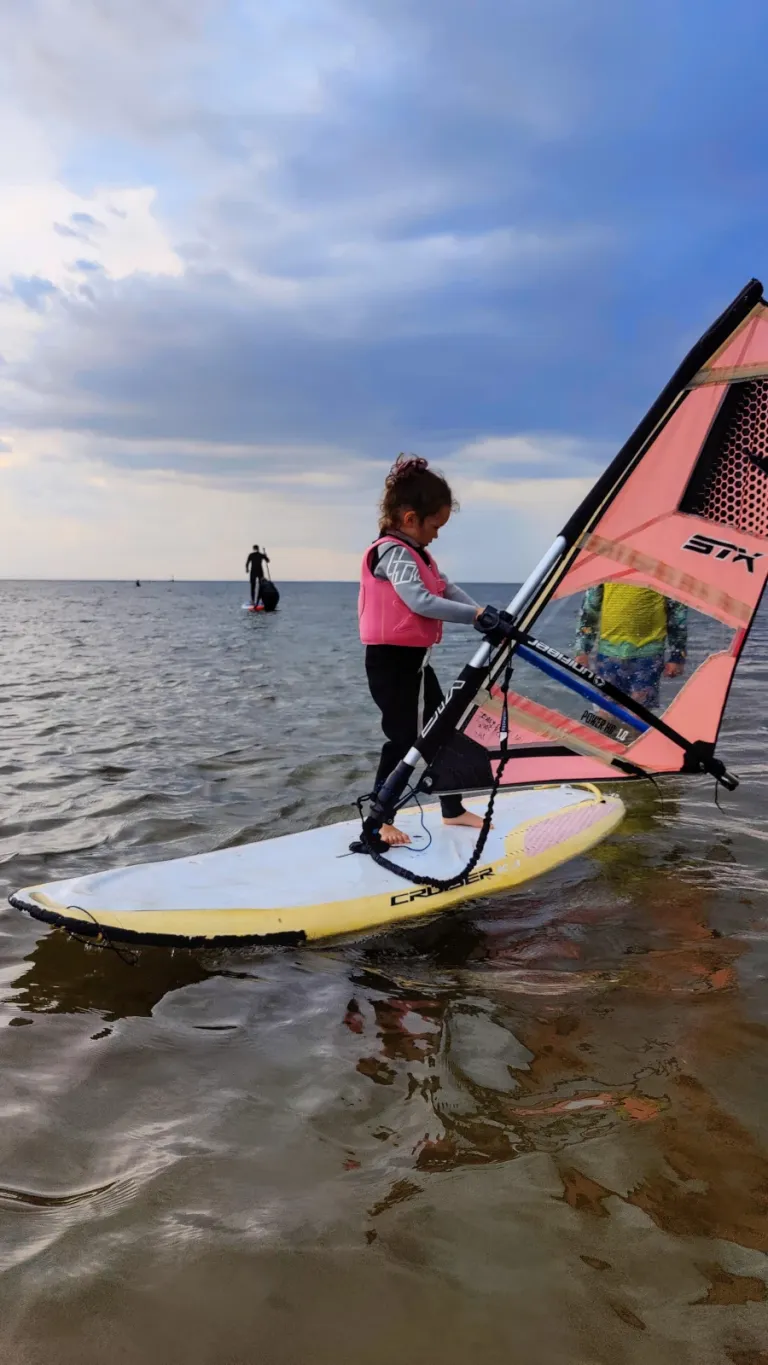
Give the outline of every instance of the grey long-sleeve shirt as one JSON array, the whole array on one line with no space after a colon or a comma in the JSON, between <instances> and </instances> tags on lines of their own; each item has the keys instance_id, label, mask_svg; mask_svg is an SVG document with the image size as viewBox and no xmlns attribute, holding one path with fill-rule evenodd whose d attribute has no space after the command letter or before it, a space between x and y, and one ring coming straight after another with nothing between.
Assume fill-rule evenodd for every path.
<instances>
[{"instance_id":1,"label":"grey long-sleeve shirt","mask_svg":"<svg viewBox=\"0 0 768 1365\"><path fill-rule=\"evenodd\" d=\"M380 548L378 562L373 574L377 579L388 580L400 598L411 611L420 616L450 622L472 625L480 605L464 591L441 574L446 587L443 598L432 593L425 587L418 568L417 550L400 543Z\"/></svg>"}]
</instances>

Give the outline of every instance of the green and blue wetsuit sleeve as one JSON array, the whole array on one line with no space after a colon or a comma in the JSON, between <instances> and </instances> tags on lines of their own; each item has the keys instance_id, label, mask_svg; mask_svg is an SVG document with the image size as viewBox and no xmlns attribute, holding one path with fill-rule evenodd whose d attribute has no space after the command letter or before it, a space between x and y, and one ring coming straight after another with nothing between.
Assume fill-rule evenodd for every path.
<instances>
[{"instance_id":1,"label":"green and blue wetsuit sleeve","mask_svg":"<svg viewBox=\"0 0 768 1365\"><path fill-rule=\"evenodd\" d=\"M575 650L577 654L591 654L594 650L598 636L603 602L603 585L599 584L586 590L582 602L576 638Z\"/></svg>"},{"instance_id":2,"label":"green and blue wetsuit sleeve","mask_svg":"<svg viewBox=\"0 0 768 1365\"><path fill-rule=\"evenodd\" d=\"M687 656L688 612L688 607L682 603L666 597L665 601L667 620L667 643L669 662L684 664Z\"/></svg>"}]
</instances>

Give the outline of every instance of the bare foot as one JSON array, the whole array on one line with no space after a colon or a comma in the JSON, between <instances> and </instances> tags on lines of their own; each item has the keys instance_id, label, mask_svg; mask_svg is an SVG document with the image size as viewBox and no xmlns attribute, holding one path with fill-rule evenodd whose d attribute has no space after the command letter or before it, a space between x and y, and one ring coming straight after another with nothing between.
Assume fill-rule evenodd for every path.
<instances>
[{"instance_id":1,"label":"bare foot","mask_svg":"<svg viewBox=\"0 0 768 1365\"><path fill-rule=\"evenodd\" d=\"M379 834L382 840L388 845L392 847L406 845L411 842L410 837L407 833L397 829L393 824L383 824L379 830Z\"/></svg>"},{"instance_id":2,"label":"bare foot","mask_svg":"<svg viewBox=\"0 0 768 1365\"><path fill-rule=\"evenodd\" d=\"M461 814L454 817L443 817L443 823L447 825L456 826L464 826L474 828L481 828L483 824L483 817L469 811L465 811Z\"/></svg>"}]
</instances>

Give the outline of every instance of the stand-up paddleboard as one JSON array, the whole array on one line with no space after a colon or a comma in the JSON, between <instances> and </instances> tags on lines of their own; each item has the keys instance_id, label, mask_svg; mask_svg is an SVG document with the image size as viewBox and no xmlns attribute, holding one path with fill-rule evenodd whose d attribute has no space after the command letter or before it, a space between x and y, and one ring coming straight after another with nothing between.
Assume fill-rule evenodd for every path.
<instances>
[{"instance_id":1,"label":"stand-up paddleboard","mask_svg":"<svg viewBox=\"0 0 768 1365\"><path fill-rule=\"evenodd\" d=\"M11 904L36 918L91 938L162 945L294 944L369 931L434 914L473 898L510 890L587 851L614 830L625 812L621 801L589 787L565 786L504 793L497 798L491 831L482 856L468 883L447 892L406 882L367 857L349 852L350 843L359 832L359 822L345 822L211 853L152 864L130 866L21 890L11 897ZM443 824L439 806L432 803L421 812L415 808L401 812L397 823L412 836L413 848L392 849L391 861L413 872L448 878L465 866L477 839L477 830ZM481 814L486 803L475 801L470 806Z\"/></svg>"},{"instance_id":2,"label":"stand-up paddleboard","mask_svg":"<svg viewBox=\"0 0 768 1365\"><path fill-rule=\"evenodd\" d=\"M248 603L244 603L242 609L251 613L256 612L261 612L265 610L265 609L261 604L255 605Z\"/></svg>"}]
</instances>

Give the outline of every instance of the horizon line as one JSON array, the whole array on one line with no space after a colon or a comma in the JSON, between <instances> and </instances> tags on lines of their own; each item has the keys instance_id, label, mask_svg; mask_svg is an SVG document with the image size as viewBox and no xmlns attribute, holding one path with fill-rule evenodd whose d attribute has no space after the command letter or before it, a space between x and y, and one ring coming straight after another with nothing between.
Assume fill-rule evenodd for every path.
<instances>
[{"instance_id":1,"label":"horizon line","mask_svg":"<svg viewBox=\"0 0 768 1365\"><path fill-rule=\"evenodd\" d=\"M217 583L248 588L248 580L237 579L157 578L152 577L124 578L103 578L99 577L75 578L11 577L0 576L0 584L13 583L92 583L134 585L138 582L142 584L160 584L171 585L175 583L198 584L212 584ZM305 585L312 584L358 584L358 578L332 579L300 579L281 576L277 584L297 583ZM523 580L513 579L474 578L462 580L468 583L496 583L513 585Z\"/></svg>"}]
</instances>

